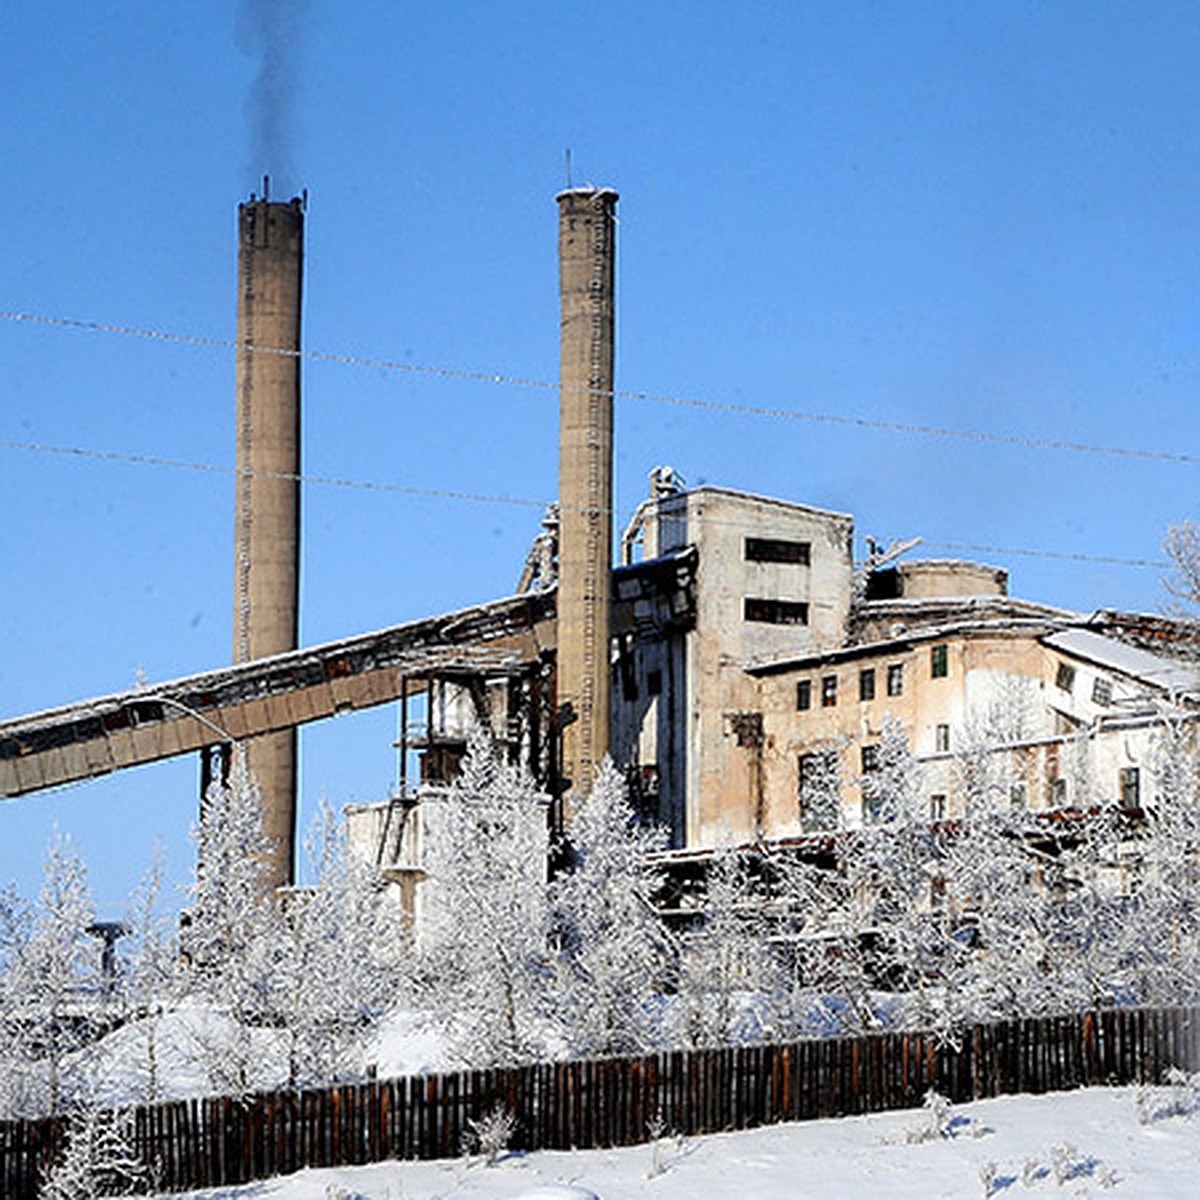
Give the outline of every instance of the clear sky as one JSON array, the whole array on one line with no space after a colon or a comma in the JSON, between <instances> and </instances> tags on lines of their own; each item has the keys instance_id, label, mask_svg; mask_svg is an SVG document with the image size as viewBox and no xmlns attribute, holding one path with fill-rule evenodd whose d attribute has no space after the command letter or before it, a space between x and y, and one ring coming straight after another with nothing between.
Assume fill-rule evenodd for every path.
<instances>
[{"instance_id":1,"label":"clear sky","mask_svg":"<svg viewBox=\"0 0 1200 1200\"><path fill-rule=\"evenodd\" d=\"M625 3L262 3L45 0L1 6L0 309L224 340L235 336L236 205L271 172L273 197L308 188L305 342L310 350L551 381L557 373L556 205L571 148L573 180L618 188L618 387L672 397L1196 455L1194 410L1200 364L1200 9L1189 3ZM231 658L233 351L17 321L0 318L1 718L220 665ZM306 364L303 467L311 474L534 501L506 504L313 485L304 494L303 642L320 642L510 593L557 477L555 392L374 367ZM934 556L968 545L1155 560L1166 524L1196 512L1197 465L930 437L622 398L617 411L617 504L633 509L655 464L672 463L690 483L713 482L855 513L859 535L925 537ZM189 872L198 765L190 758L0 805L0 878L31 894L53 824L71 833L87 857L101 911L115 916L160 839L176 881ZM395 774L391 709L303 733L302 804L383 798ZM1013 594L1079 609L1161 607L1160 570L989 551L973 555L1009 568ZM16 449L13 442L162 457L226 469L194 471Z\"/></svg>"}]
</instances>

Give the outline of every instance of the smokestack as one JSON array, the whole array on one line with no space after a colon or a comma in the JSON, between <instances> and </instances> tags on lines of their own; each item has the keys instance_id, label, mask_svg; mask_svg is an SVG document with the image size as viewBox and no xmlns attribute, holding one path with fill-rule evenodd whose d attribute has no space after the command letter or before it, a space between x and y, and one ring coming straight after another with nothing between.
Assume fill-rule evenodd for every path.
<instances>
[{"instance_id":1,"label":"smokestack","mask_svg":"<svg viewBox=\"0 0 1200 1200\"><path fill-rule=\"evenodd\" d=\"M264 196L239 205L237 376L236 524L233 662L238 663L296 649L298 638L300 486L300 339L304 201L270 202ZM248 765L261 787L267 836L275 843L270 875L277 886L292 883L294 872L296 807L296 730L253 738L247 745Z\"/></svg>"},{"instance_id":2,"label":"smokestack","mask_svg":"<svg viewBox=\"0 0 1200 1200\"><path fill-rule=\"evenodd\" d=\"M564 787L567 801L590 790L597 767L609 750L612 503L615 210L618 194L611 189L578 188L558 194L561 321L559 498L561 511L557 606L557 664L558 708L563 717L561 736Z\"/></svg>"}]
</instances>

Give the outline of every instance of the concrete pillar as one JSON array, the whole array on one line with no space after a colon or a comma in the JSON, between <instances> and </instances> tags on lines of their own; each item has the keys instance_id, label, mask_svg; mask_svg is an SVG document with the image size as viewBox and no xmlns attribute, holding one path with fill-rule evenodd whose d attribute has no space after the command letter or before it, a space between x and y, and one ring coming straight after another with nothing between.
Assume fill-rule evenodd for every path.
<instances>
[{"instance_id":1,"label":"concrete pillar","mask_svg":"<svg viewBox=\"0 0 1200 1200\"><path fill-rule=\"evenodd\" d=\"M560 716L563 785L569 811L571 799L590 789L595 770L609 749L611 608L615 208L618 193L608 189L571 189L558 194L561 319L559 496L560 516L557 615L557 699Z\"/></svg>"},{"instance_id":2,"label":"concrete pillar","mask_svg":"<svg viewBox=\"0 0 1200 1200\"><path fill-rule=\"evenodd\" d=\"M301 199L275 203L254 198L239 206L236 500L236 536L234 606L234 663L294 650L298 644L300 487L300 364L301 293L304 213ZM292 882L294 874L296 808L297 740L295 729L252 739L247 746L248 765L261 787L267 836L275 843L271 874L277 886Z\"/></svg>"}]
</instances>

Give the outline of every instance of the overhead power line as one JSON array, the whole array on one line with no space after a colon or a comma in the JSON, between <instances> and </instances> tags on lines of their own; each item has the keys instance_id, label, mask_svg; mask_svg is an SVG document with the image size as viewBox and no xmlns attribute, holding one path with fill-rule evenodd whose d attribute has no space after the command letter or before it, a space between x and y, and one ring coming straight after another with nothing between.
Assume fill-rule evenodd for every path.
<instances>
[{"instance_id":1,"label":"overhead power line","mask_svg":"<svg viewBox=\"0 0 1200 1200\"><path fill-rule=\"evenodd\" d=\"M114 463L161 467L219 475L270 478L309 484L430 498L504 505L543 510L548 504L547 500L378 481L353 479L317 474L243 470L225 464L205 463L162 456L0 439L0 449L14 450ZM1166 561L1048 550L927 540L924 544L932 547L960 551L1033 557L1130 567L1164 569L1172 565ZM634 515L634 510L614 510L614 516L628 518Z\"/></svg>"},{"instance_id":2,"label":"overhead power line","mask_svg":"<svg viewBox=\"0 0 1200 1200\"><path fill-rule=\"evenodd\" d=\"M1084 443L1071 440L937 426L886 419L773 407L626 389L614 389L614 398L744 416L823 424L913 436L953 439L994 445L1200 466L1200 455L1171 451ZM247 350L251 352L430 377L558 392L558 381L510 375L505 373L426 365L340 353L242 344L233 339L192 335L41 314L0 309L0 319L212 348Z\"/></svg>"}]
</instances>

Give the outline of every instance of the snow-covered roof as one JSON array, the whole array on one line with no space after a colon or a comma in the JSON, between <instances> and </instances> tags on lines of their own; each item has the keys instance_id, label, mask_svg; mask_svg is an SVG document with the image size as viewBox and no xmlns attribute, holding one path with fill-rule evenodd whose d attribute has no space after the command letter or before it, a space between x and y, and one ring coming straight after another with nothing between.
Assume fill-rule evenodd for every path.
<instances>
[{"instance_id":1,"label":"snow-covered roof","mask_svg":"<svg viewBox=\"0 0 1200 1200\"><path fill-rule=\"evenodd\" d=\"M1051 634L1043 638L1043 643L1049 647L1107 668L1170 693L1200 693L1200 666L1177 662L1085 629L1073 628Z\"/></svg>"}]
</instances>

